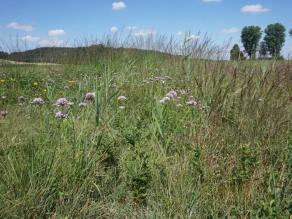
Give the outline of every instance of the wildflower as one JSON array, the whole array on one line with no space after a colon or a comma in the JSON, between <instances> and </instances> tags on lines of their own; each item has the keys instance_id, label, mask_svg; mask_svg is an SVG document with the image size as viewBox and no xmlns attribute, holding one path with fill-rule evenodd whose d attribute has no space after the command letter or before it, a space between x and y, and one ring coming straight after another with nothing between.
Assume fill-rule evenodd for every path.
<instances>
[{"instance_id":1,"label":"wildflower","mask_svg":"<svg viewBox=\"0 0 292 219\"><path fill-rule=\"evenodd\" d=\"M66 107L74 104L74 103L69 101L65 98L59 98L54 105L59 106L63 106L61 107L65 106Z\"/></svg>"},{"instance_id":2,"label":"wildflower","mask_svg":"<svg viewBox=\"0 0 292 219\"><path fill-rule=\"evenodd\" d=\"M124 96L119 96L117 99L120 101L125 101L127 98Z\"/></svg>"},{"instance_id":3,"label":"wildflower","mask_svg":"<svg viewBox=\"0 0 292 219\"><path fill-rule=\"evenodd\" d=\"M36 82L33 83L34 86L38 86L38 83Z\"/></svg>"},{"instance_id":4,"label":"wildflower","mask_svg":"<svg viewBox=\"0 0 292 219\"><path fill-rule=\"evenodd\" d=\"M1 117L5 118L8 114L8 111L0 111L0 117Z\"/></svg>"},{"instance_id":5,"label":"wildflower","mask_svg":"<svg viewBox=\"0 0 292 219\"><path fill-rule=\"evenodd\" d=\"M43 105L45 103L43 99L40 97L36 97L38 98L34 98L32 102L32 104L37 105Z\"/></svg>"},{"instance_id":6,"label":"wildflower","mask_svg":"<svg viewBox=\"0 0 292 219\"><path fill-rule=\"evenodd\" d=\"M88 92L87 94L86 92L85 99L85 100L92 101L95 99L96 95L94 92Z\"/></svg>"},{"instance_id":7,"label":"wildflower","mask_svg":"<svg viewBox=\"0 0 292 219\"><path fill-rule=\"evenodd\" d=\"M177 92L173 90L169 91L171 92L167 92L169 93L165 96L168 97L171 99L173 99L177 97Z\"/></svg>"},{"instance_id":8,"label":"wildflower","mask_svg":"<svg viewBox=\"0 0 292 219\"><path fill-rule=\"evenodd\" d=\"M67 117L68 115L66 113L59 111L56 113L55 114L55 118L62 119L68 118Z\"/></svg>"},{"instance_id":9,"label":"wildflower","mask_svg":"<svg viewBox=\"0 0 292 219\"><path fill-rule=\"evenodd\" d=\"M170 98L168 97L164 97L159 101L162 105L163 104L170 100Z\"/></svg>"},{"instance_id":10,"label":"wildflower","mask_svg":"<svg viewBox=\"0 0 292 219\"><path fill-rule=\"evenodd\" d=\"M80 104L79 102L79 107L83 108L87 106L87 103L83 102L81 102Z\"/></svg>"},{"instance_id":11,"label":"wildflower","mask_svg":"<svg viewBox=\"0 0 292 219\"><path fill-rule=\"evenodd\" d=\"M5 83L5 80L1 79L3 80L0 80L1 83Z\"/></svg>"},{"instance_id":12,"label":"wildflower","mask_svg":"<svg viewBox=\"0 0 292 219\"><path fill-rule=\"evenodd\" d=\"M188 105L195 106L197 105L197 102L195 101L193 96L191 96L187 99L189 100L185 103Z\"/></svg>"},{"instance_id":13,"label":"wildflower","mask_svg":"<svg viewBox=\"0 0 292 219\"><path fill-rule=\"evenodd\" d=\"M2 99L6 99L6 96L1 96Z\"/></svg>"},{"instance_id":14,"label":"wildflower","mask_svg":"<svg viewBox=\"0 0 292 219\"><path fill-rule=\"evenodd\" d=\"M179 108L183 107L183 105L181 104L176 104L176 107Z\"/></svg>"},{"instance_id":15,"label":"wildflower","mask_svg":"<svg viewBox=\"0 0 292 219\"><path fill-rule=\"evenodd\" d=\"M73 84L77 82L73 80L72 80L70 80L66 81L70 84Z\"/></svg>"},{"instance_id":16,"label":"wildflower","mask_svg":"<svg viewBox=\"0 0 292 219\"><path fill-rule=\"evenodd\" d=\"M186 95L187 93L187 91L183 89L182 89L179 91L181 95Z\"/></svg>"},{"instance_id":17,"label":"wildflower","mask_svg":"<svg viewBox=\"0 0 292 219\"><path fill-rule=\"evenodd\" d=\"M119 106L119 109L125 109L125 106Z\"/></svg>"}]
</instances>

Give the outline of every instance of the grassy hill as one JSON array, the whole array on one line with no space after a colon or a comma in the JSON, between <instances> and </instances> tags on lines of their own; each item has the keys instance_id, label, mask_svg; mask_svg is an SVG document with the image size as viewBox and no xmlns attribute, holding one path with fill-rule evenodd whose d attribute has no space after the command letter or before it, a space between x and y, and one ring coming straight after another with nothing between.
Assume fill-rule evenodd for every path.
<instances>
[{"instance_id":1,"label":"grassy hill","mask_svg":"<svg viewBox=\"0 0 292 219\"><path fill-rule=\"evenodd\" d=\"M44 47L20 52L16 52L8 53L0 52L0 59L4 59L13 61L34 63L37 62L48 63L71 64L86 64L95 62L99 62L105 59L115 59L119 57L128 56L132 56L136 58L142 58L148 55L152 55L157 54L160 56L169 56L169 54L164 53L155 51L151 51L139 49L123 48L118 48L106 47L102 45L92 45L94 46L82 47Z\"/></svg>"}]
</instances>

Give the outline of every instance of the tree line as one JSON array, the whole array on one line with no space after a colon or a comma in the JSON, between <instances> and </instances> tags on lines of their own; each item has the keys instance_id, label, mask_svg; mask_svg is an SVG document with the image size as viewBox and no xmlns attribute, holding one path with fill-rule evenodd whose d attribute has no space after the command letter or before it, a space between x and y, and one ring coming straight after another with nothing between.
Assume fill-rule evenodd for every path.
<instances>
[{"instance_id":1,"label":"tree line","mask_svg":"<svg viewBox=\"0 0 292 219\"><path fill-rule=\"evenodd\" d=\"M246 58L253 59L259 58L260 59L271 59L269 58L278 59L284 59L281 55L281 51L284 45L286 36L286 30L285 26L280 23L273 24L269 24L263 32L259 26L247 26L242 29L241 34L241 41L245 51L241 51L239 45L237 44L234 45L230 52L230 60L245 60ZM292 38L292 28L289 32L289 34ZM262 42L261 39L264 32L264 36Z\"/></svg>"}]
</instances>

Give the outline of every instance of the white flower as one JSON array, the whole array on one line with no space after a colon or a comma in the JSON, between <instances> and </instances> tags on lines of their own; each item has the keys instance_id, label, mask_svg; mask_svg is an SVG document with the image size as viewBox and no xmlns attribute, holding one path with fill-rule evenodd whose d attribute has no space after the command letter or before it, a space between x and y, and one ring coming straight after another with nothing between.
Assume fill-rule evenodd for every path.
<instances>
[{"instance_id":1,"label":"white flower","mask_svg":"<svg viewBox=\"0 0 292 219\"><path fill-rule=\"evenodd\" d=\"M63 112L60 111L56 113L55 116L55 117L59 119L63 119L67 118L67 114Z\"/></svg>"},{"instance_id":2,"label":"white flower","mask_svg":"<svg viewBox=\"0 0 292 219\"><path fill-rule=\"evenodd\" d=\"M162 105L163 104L170 100L170 98L168 97L164 97L159 101Z\"/></svg>"},{"instance_id":3,"label":"white flower","mask_svg":"<svg viewBox=\"0 0 292 219\"><path fill-rule=\"evenodd\" d=\"M120 101L125 101L127 98L124 96L119 96L117 99Z\"/></svg>"},{"instance_id":4,"label":"white flower","mask_svg":"<svg viewBox=\"0 0 292 219\"><path fill-rule=\"evenodd\" d=\"M38 98L34 98L32 102L32 104L37 105L43 105L45 103L43 99L40 97L36 97Z\"/></svg>"},{"instance_id":5,"label":"white flower","mask_svg":"<svg viewBox=\"0 0 292 219\"><path fill-rule=\"evenodd\" d=\"M119 106L119 109L125 109L125 106Z\"/></svg>"},{"instance_id":6,"label":"white flower","mask_svg":"<svg viewBox=\"0 0 292 219\"><path fill-rule=\"evenodd\" d=\"M79 102L79 107L83 108L87 106L87 103L83 102L81 102L80 104Z\"/></svg>"}]
</instances>

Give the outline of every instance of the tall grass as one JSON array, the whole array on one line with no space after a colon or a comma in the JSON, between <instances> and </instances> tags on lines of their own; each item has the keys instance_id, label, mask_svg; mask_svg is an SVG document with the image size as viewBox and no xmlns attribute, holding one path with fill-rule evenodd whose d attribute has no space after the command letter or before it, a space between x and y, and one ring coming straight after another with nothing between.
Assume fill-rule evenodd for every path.
<instances>
[{"instance_id":1,"label":"tall grass","mask_svg":"<svg viewBox=\"0 0 292 219\"><path fill-rule=\"evenodd\" d=\"M206 39L200 42L185 41L182 47L173 47L173 42L159 41L161 51L182 49L174 55L135 50L111 49L106 51L101 59L97 60L95 54L86 49L88 56L83 56L73 63L55 66L18 65L4 64L0 67L0 110L6 110L10 113L0 120L0 215L4 218L225 218L289 218L291 214L291 126L292 66L290 62L257 61L235 62L205 59L209 57L222 57L221 49ZM55 119L54 114L58 109L52 104L60 97L65 97L75 103L72 107L63 109L70 116L63 120ZM86 92L96 92L95 102L82 109L78 107ZM181 97L162 104L160 100L171 90L176 90ZM31 105L31 100L38 96L43 97L46 103L40 107ZM196 107L185 104L189 96L193 96L197 103ZM126 102L121 102L116 98L121 95L127 96ZM26 98L20 104L16 98L21 95Z\"/></svg>"}]
</instances>

